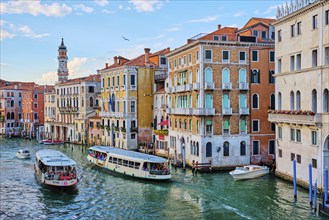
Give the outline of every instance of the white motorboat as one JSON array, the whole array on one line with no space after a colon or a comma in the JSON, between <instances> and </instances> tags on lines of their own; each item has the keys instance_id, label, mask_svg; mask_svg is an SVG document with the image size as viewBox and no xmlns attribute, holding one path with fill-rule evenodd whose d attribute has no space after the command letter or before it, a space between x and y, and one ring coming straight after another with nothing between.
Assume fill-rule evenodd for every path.
<instances>
[{"instance_id":1,"label":"white motorboat","mask_svg":"<svg viewBox=\"0 0 329 220\"><path fill-rule=\"evenodd\" d=\"M126 175L145 179L160 180L167 180L171 178L170 170L168 168L168 160L154 155L145 154L141 153L112 147L98 146L94 146L90 148L90 151L87 157L88 160L96 165L105 169Z\"/></svg>"},{"instance_id":2,"label":"white motorboat","mask_svg":"<svg viewBox=\"0 0 329 220\"><path fill-rule=\"evenodd\" d=\"M29 150L25 149L21 149L16 153L16 157L22 159L29 159L31 156L31 154Z\"/></svg>"},{"instance_id":3,"label":"white motorboat","mask_svg":"<svg viewBox=\"0 0 329 220\"><path fill-rule=\"evenodd\" d=\"M74 186L78 183L76 167L76 162L61 152L56 150L50 149L44 149L36 152L36 162L34 166L35 173L37 178L39 182L45 185L61 187L67 187Z\"/></svg>"},{"instance_id":4,"label":"white motorboat","mask_svg":"<svg viewBox=\"0 0 329 220\"><path fill-rule=\"evenodd\" d=\"M235 179L233 180L239 180L250 179L260 177L265 175L269 173L269 168L266 166L251 165L247 165L247 166L240 167L236 167L236 169L228 173Z\"/></svg>"}]
</instances>

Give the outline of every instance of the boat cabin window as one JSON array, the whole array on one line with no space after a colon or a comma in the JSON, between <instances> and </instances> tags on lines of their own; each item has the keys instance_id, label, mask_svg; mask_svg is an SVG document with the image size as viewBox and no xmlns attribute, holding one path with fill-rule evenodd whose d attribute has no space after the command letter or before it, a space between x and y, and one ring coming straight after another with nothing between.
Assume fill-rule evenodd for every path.
<instances>
[{"instance_id":1,"label":"boat cabin window","mask_svg":"<svg viewBox=\"0 0 329 220\"><path fill-rule=\"evenodd\" d=\"M122 159L118 159L118 165L122 165Z\"/></svg>"},{"instance_id":2,"label":"boat cabin window","mask_svg":"<svg viewBox=\"0 0 329 220\"><path fill-rule=\"evenodd\" d=\"M135 169L139 169L140 167L140 163L139 162L135 162Z\"/></svg>"},{"instance_id":3,"label":"boat cabin window","mask_svg":"<svg viewBox=\"0 0 329 220\"><path fill-rule=\"evenodd\" d=\"M128 166L128 161L127 160L123 160L123 166Z\"/></svg>"},{"instance_id":4,"label":"boat cabin window","mask_svg":"<svg viewBox=\"0 0 329 220\"><path fill-rule=\"evenodd\" d=\"M113 158L113 163L116 164L119 162L117 161L118 159L114 157Z\"/></svg>"},{"instance_id":5,"label":"boat cabin window","mask_svg":"<svg viewBox=\"0 0 329 220\"><path fill-rule=\"evenodd\" d=\"M134 168L134 162L133 161L129 161L129 167Z\"/></svg>"},{"instance_id":6,"label":"boat cabin window","mask_svg":"<svg viewBox=\"0 0 329 220\"><path fill-rule=\"evenodd\" d=\"M112 163L112 159L113 159L110 155L109 160L109 162Z\"/></svg>"}]
</instances>

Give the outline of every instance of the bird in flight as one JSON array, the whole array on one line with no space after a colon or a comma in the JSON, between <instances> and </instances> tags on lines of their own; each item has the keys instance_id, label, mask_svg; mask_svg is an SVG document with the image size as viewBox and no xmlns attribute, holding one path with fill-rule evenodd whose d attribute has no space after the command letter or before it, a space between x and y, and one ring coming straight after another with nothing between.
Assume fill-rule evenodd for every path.
<instances>
[{"instance_id":1,"label":"bird in flight","mask_svg":"<svg viewBox=\"0 0 329 220\"><path fill-rule=\"evenodd\" d=\"M123 39L127 41L129 41L129 39L122 36Z\"/></svg>"}]
</instances>

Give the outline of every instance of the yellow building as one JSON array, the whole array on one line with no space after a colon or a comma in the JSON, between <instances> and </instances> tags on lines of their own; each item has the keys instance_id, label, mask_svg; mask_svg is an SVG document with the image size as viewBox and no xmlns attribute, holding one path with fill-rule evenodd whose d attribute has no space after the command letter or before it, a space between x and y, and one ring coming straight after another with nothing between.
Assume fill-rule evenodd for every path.
<instances>
[{"instance_id":1,"label":"yellow building","mask_svg":"<svg viewBox=\"0 0 329 220\"><path fill-rule=\"evenodd\" d=\"M160 51L154 54L150 54L150 49L145 48L145 53L131 60L121 57L114 57L114 64L110 65L106 64L106 67L100 71L102 78L101 86L102 94L102 103L100 115L102 119L102 125L104 128L105 144L116 147L130 150L137 149L139 145L144 145L148 143L152 143L153 113L154 78L155 71L158 65L153 62L159 62L159 59L153 58L155 54L158 55L162 53Z\"/></svg>"}]
</instances>

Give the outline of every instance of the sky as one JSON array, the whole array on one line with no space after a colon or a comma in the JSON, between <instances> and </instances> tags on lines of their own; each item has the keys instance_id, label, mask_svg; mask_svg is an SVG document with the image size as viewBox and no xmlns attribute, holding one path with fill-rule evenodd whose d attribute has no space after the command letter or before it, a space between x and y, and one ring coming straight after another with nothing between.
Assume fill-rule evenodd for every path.
<instances>
[{"instance_id":1,"label":"sky","mask_svg":"<svg viewBox=\"0 0 329 220\"><path fill-rule=\"evenodd\" d=\"M113 64L113 56L121 56L131 59L144 53L144 48L150 48L154 52L168 47L172 50L185 44L188 39L200 33L209 33L215 31L218 25L236 27L241 27L252 17L275 18L277 6L286 2L279 0L266 0L250 1L244 0L218 1L152 0L147 1L139 0L116 1L112 0L65 0L60 1L52 0L21 0L9 1L1 0L0 5L0 46L0 78L5 80L35 82L41 85L45 84L52 85L57 81L58 56L58 48L62 37L68 50L69 79L96 74L98 69L104 68L106 63Z\"/></svg>"}]
</instances>

